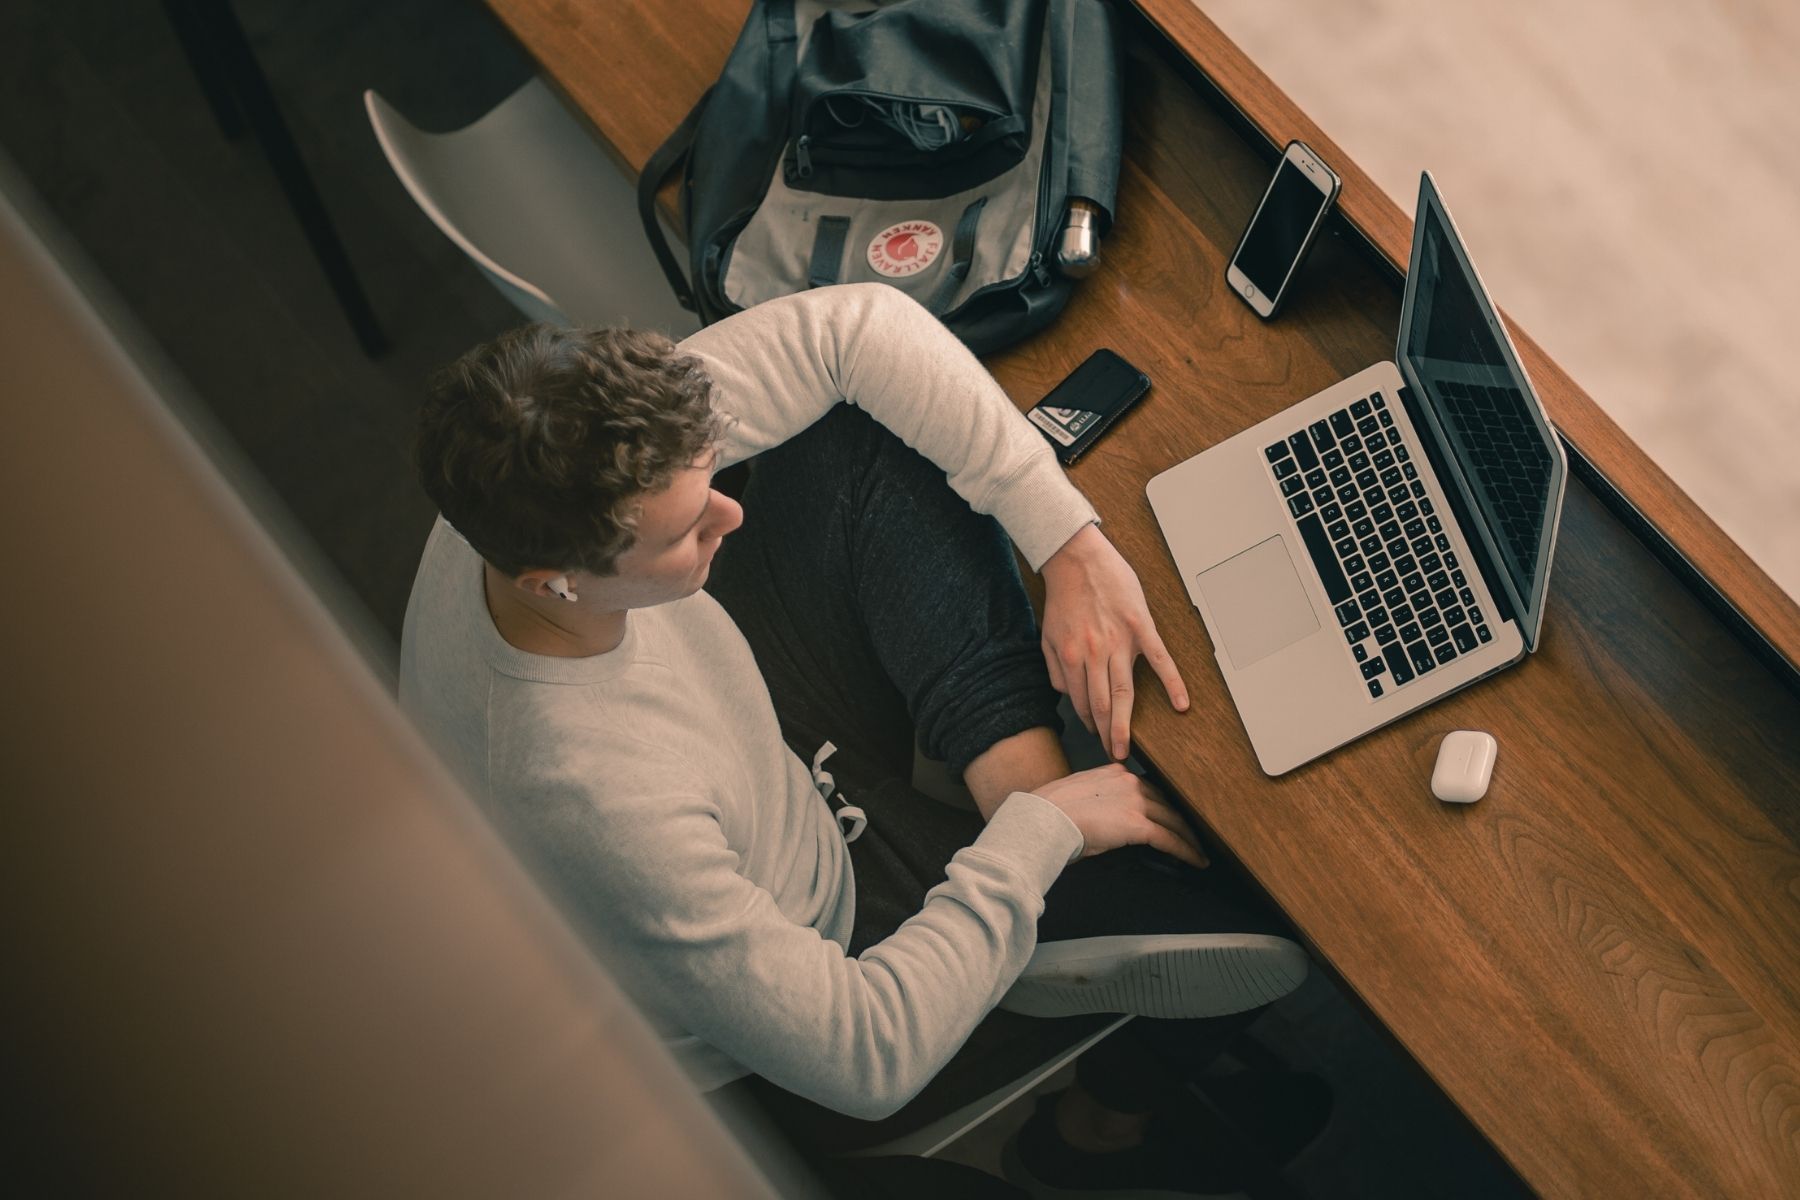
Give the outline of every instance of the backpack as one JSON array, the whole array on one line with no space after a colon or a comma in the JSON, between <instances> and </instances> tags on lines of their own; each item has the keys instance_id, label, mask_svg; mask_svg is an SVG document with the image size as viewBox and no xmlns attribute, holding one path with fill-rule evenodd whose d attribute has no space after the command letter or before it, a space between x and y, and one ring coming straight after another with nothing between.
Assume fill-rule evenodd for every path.
<instances>
[{"instance_id":1,"label":"backpack","mask_svg":"<svg viewBox=\"0 0 1800 1200\"><path fill-rule=\"evenodd\" d=\"M1119 44L1114 14L1102 0L887 0L756 0L718 81L649 161L639 181L639 209L648 238L681 304L708 323L774 297L834 283L881 281L905 291L933 312L977 354L1007 345L1047 325L1066 305L1078 270L1058 271L1057 246L1074 197L1090 202L1098 233L1108 226L1116 196L1122 137ZM677 169L684 169L679 205L692 283L666 241L655 207L658 188Z\"/></svg>"}]
</instances>

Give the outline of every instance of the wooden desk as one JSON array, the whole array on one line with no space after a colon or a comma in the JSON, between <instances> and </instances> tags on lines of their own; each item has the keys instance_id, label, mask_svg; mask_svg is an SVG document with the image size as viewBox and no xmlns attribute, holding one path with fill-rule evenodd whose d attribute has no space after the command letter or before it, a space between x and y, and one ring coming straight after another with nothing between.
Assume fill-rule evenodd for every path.
<instances>
[{"instance_id":1,"label":"wooden desk","mask_svg":"<svg viewBox=\"0 0 1800 1200\"><path fill-rule=\"evenodd\" d=\"M1128 139L1117 220L1102 267L1051 330L989 362L1020 407L1030 404L1098 345L1113 345L1156 380L1154 393L1072 476L1102 512L1109 535L1139 570L1159 623L1193 691L1193 711L1175 716L1143 671L1136 743L1221 843L1239 858L1332 968L1533 1188L1549 1196L1800 1196L1800 698L1747 645L1800 661L1800 613L1516 326L1515 334L1553 418L1591 468L1571 479L1541 652L1517 668L1277 781L1262 777L1142 494L1145 479L1393 351L1410 222L1186 0L1141 0L1128 87ZM718 73L741 24L747 0L487 1L634 172ZM1283 319L1265 326L1223 289L1223 266L1270 170L1269 144L1303 136L1342 171L1346 236L1323 241ZM1492 730L1502 751L1490 796L1468 810L1438 804L1426 784L1439 736L1455 727ZM1602 499L1613 485L1649 526L1642 541ZM1683 581L1651 552L1662 537L1697 573ZM1738 631L1701 601L1709 587L1743 615Z\"/></svg>"}]
</instances>

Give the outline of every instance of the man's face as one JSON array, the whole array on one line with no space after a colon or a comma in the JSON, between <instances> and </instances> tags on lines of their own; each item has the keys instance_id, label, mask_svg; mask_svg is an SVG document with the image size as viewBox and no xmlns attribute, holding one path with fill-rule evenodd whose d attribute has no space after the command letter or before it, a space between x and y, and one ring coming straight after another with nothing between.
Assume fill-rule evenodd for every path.
<instances>
[{"instance_id":1,"label":"man's face","mask_svg":"<svg viewBox=\"0 0 1800 1200\"><path fill-rule=\"evenodd\" d=\"M691 595L703 585L723 537L740 526L743 514L740 504L710 487L717 464L717 451L710 451L695 463L678 471L668 488L643 496L635 544L617 559L616 574L587 584L605 593L606 607L643 608Z\"/></svg>"}]
</instances>

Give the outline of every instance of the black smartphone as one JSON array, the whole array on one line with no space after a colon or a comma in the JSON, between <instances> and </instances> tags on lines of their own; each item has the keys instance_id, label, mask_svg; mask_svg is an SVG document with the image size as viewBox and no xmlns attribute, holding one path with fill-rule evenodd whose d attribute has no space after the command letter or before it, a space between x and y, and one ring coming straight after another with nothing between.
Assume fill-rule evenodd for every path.
<instances>
[{"instance_id":1,"label":"black smartphone","mask_svg":"<svg viewBox=\"0 0 1800 1200\"><path fill-rule=\"evenodd\" d=\"M1045 434L1063 465L1072 465L1127 410L1150 389L1150 378L1111 349L1097 350L1026 414L1029 420Z\"/></svg>"},{"instance_id":2,"label":"black smartphone","mask_svg":"<svg viewBox=\"0 0 1800 1200\"><path fill-rule=\"evenodd\" d=\"M1228 265L1226 279L1233 292L1265 320L1271 318L1280 307L1301 264L1339 193L1340 178L1305 144L1295 140L1286 146L1281 162Z\"/></svg>"}]
</instances>

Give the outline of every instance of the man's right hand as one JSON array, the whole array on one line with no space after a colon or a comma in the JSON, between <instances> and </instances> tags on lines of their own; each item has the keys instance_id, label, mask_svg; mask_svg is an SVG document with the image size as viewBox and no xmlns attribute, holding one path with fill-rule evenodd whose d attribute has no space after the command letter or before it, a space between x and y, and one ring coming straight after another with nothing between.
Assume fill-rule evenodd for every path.
<instances>
[{"instance_id":1,"label":"man's right hand","mask_svg":"<svg viewBox=\"0 0 1800 1200\"><path fill-rule=\"evenodd\" d=\"M1084 858L1129 845L1145 844L1199 868L1208 862L1189 826L1152 785L1117 762L1057 779L1031 790L1060 809L1074 822L1085 839Z\"/></svg>"}]
</instances>

